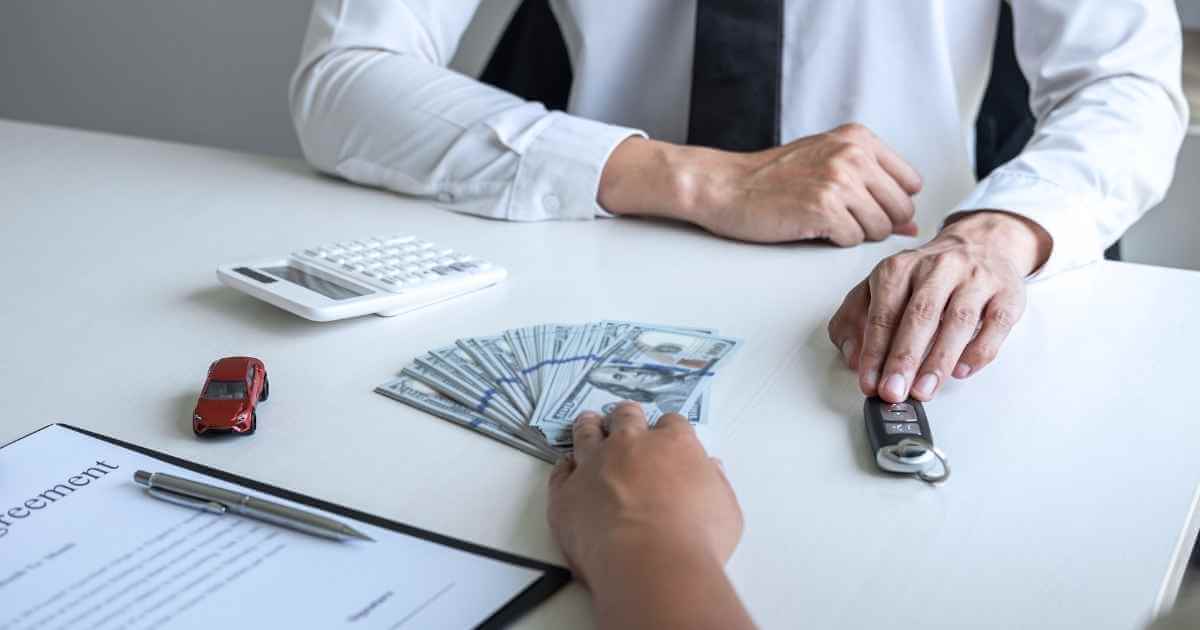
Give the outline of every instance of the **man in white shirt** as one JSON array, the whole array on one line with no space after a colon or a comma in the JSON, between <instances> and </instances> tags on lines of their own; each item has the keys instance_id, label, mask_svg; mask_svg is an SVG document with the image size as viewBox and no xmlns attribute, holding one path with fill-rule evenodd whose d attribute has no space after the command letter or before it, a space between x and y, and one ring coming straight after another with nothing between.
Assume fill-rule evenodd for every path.
<instances>
[{"instance_id":1,"label":"man in white shirt","mask_svg":"<svg viewBox=\"0 0 1200 630\"><path fill-rule=\"evenodd\" d=\"M985 88L1001 0L550 0L568 50L574 78L565 112L546 109L446 68L481 0L318 0L291 91L294 118L306 156L316 167L356 182L432 199L452 210L507 220L588 219L618 215L660 216L692 223L720 236L762 243L824 238L844 247L897 234L938 233L928 244L887 258L850 293L829 324L829 336L858 375L862 391L891 400L930 399L949 377L966 378L988 365L1024 309L1024 282L1090 263L1166 192L1186 126L1187 109L1180 85L1181 33L1172 0L1012 0L1016 55L1029 82L1037 129L1022 154L977 183L972 176L971 131ZM762 98L737 101L738 90Z\"/></svg>"}]
</instances>

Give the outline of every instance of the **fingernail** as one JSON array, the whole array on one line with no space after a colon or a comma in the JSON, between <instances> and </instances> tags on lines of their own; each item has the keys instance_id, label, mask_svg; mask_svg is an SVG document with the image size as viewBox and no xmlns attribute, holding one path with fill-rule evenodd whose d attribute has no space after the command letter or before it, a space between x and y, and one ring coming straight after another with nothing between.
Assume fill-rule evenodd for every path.
<instances>
[{"instance_id":1,"label":"fingernail","mask_svg":"<svg viewBox=\"0 0 1200 630\"><path fill-rule=\"evenodd\" d=\"M919 378L914 385L913 392L918 395L923 397L927 397L931 396L937 387L939 381L938 376L932 373L927 373Z\"/></svg>"},{"instance_id":2,"label":"fingernail","mask_svg":"<svg viewBox=\"0 0 1200 630\"><path fill-rule=\"evenodd\" d=\"M971 366L963 362L958 363L953 372L953 376L958 379L963 379L969 376L972 370Z\"/></svg>"},{"instance_id":3,"label":"fingernail","mask_svg":"<svg viewBox=\"0 0 1200 630\"><path fill-rule=\"evenodd\" d=\"M577 415L576 422L585 420L589 420L599 418L599 414L593 411L585 411Z\"/></svg>"},{"instance_id":4,"label":"fingernail","mask_svg":"<svg viewBox=\"0 0 1200 630\"><path fill-rule=\"evenodd\" d=\"M900 374L893 374L887 378L882 387L882 393L884 398L889 398L896 402L905 399L905 380Z\"/></svg>"},{"instance_id":5,"label":"fingernail","mask_svg":"<svg viewBox=\"0 0 1200 630\"><path fill-rule=\"evenodd\" d=\"M852 357L854 356L857 344L852 338L848 338L841 344L841 350L844 360L848 363L852 362Z\"/></svg>"}]
</instances>

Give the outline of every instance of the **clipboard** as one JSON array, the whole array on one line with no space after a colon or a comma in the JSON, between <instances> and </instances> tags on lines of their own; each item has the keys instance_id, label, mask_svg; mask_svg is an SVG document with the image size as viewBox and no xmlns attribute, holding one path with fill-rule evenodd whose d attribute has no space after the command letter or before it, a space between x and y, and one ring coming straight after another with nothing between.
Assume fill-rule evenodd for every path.
<instances>
[{"instance_id":1,"label":"clipboard","mask_svg":"<svg viewBox=\"0 0 1200 630\"><path fill-rule=\"evenodd\" d=\"M64 423L55 423L43 427L0 446L0 451L51 427L63 428L154 459L261 493L301 504L347 519L390 530L400 534L504 563L538 572L542 575L475 627L487 629L506 627L557 592L571 580L571 573L565 568L479 545L394 521L257 481Z\"/></svg>"}]
</instances>

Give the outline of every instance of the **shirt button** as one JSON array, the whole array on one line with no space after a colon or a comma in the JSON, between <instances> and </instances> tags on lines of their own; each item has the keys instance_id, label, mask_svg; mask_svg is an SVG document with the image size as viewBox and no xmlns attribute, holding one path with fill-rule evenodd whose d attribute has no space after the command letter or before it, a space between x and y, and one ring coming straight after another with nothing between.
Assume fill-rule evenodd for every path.
<instances>
[{"instance_id":1,"label":"shirt button","mask_svg":"<svg viewBox=\"0 0 1200 630\"><path fill-rule=\"evenodd\" d=\"M544 209L549 212L554 213L559 211L561 207L561 203L559 197L553 194L546 194L542 200Z\"/></svg>"}]
</instances>

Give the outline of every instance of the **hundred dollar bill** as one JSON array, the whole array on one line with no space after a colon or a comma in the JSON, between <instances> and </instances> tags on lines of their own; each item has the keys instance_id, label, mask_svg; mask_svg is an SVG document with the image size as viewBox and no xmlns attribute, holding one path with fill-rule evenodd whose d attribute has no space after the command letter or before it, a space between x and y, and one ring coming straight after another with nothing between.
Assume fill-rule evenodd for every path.
<instances>
[{"instance_id":1,"label":"hundred dollar bill","mask_svg":"<svg viewBox=\"0 0 1200 630\"><path fill-rule=\"evenodd\" d=\"M632 400L641 404L651 425L666 413L678 413L691 408L703 393L720 363L738 347L739 339L675 329L635 328L634 332L615 346L592 368L546 416L533 418L531 425L541 430L550 444L557 446L569 444L570 438L569 428L580 412L590 410L601 412L624 400Z\"/></svg>"},{"instance_id":2,"label":"hundred dollar bill","mask_svg":"<svg viewBox=\"0 0 1200 630\"><path fill-rule=\"evenodd\" d=\"M473 390L449 377L418 359L402 370L402 375L425 384L426 386L459 403L476 413L491 419L500 424L511 427L515 433L524 429L525 423L520 419L509 415L496 405L487 405L488 399L483 393Z\"/></svg>"},{"instance_id":3,"label":"hundred dollar bill","mask_svg":"<svg viewBox=\"0 0 1200 630\"><path fill-rule=\"evenodd\" d=\"M526 387L524 380L518 374L519 369L511 348L502 336L460 339L455 344L469 355L482 369L488 376L493 386L502 391L522 416L527 418L532 414L533 406L532 396Z\"/></svg>"},{"instance_id":4,"label":"hundred dollar bill","mask_svg":"<svg viewBox=\"0 0 1200 630\"><path fill-rule=\"evenodd\" d=\"M376 388L376 392L456 424L475 431L492 439L552 464L561 456L558 452L509 433L506 429L490 419L475 413L470 409L440 394L417 380L403 376L392 379Z\"/></svg>"}]
</instances>

